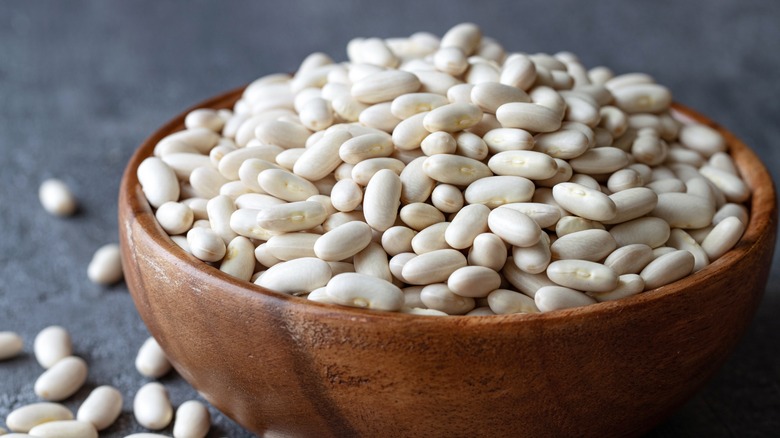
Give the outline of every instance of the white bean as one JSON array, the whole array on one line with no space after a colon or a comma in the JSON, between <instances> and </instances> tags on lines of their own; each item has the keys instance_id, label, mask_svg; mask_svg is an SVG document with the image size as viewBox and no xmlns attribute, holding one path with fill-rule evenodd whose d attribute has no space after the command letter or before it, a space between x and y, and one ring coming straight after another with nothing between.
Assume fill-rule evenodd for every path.
<instances>
[{"instance_id":1,"label":"white bean","mask_svg":"<svg viewBox=\"0 0 780 438\"><path fill-rule=\"evenodd\" d=\"M359 123L369 127L383 131L388 133L392 133L396 126L400 123L401 119L393 115L391 111L391 102L385 102L373 105L365 109L359 114L358 119Z\"/></svg>"},{"instance_id":2,"label":"white bean","mask_svg":"<svg viewBox=\"0 0 780 438\"><path fill-rule=\"evenodd\" d=\"M492 156L487 164L490 170L497 175L508 175L519 176L534 180L552 178L557 172L557 164L553 158L546 154L534 151L518 150L500 152Z\"/></svg>"},{"instance_id":3,"label":"white bean","mask_svg":"<svg viewBox=\"0 0 780 438\"><path fill-rule=\"evenodd\" d=\"M471 158L455 155L443 154L439 154L426 158L423 163L422 168L426 175L436 181L447 184L460 185L467 185L481 178L491 176L492 174L488 166L481 162Z\"/></svg>"},{"instance_id":4,"label":"white bean","mask_svg":"<svg viewBox=\"0 0 780 438\"><path fill-rule=\"evenodd\" d=\"M522 247L512 246L512 252L513 260L517 267L523 271L528 273L535 274L541 273L545 271L550 262L552 257L550 243L550 239L546 232L542 231L540 234L540 240L534 245L527 247Z\"/></svg>"},{"instance_id":5,"label":"white bean","mask_svg":"<svg viewBox=\"0 0 780 438\"><path fill-rule=\"evenodd\" d=\"M697 196L683 193L663 193L658 196L657 204L650 214L666 221L672 228L701 228L711 224L715 211L714 206L709 203L708 200Z\"/></svg>"},{"instance_id":6,"label":"white bean","mask_svg":"<svg viewBox=\"0 0 780 438\"><path fill-rule=\"evenodd\" d=\"M177 201L180 194L180 189L177 177L173 170L159 158L153 157L147 157L139 166L137 172L138 179L146 198L151 205L156 208L169 201Z\"/></svg>"},{"instance_id":7,"label":"white bean","mask_svg":"<svg viewBox=\"0 0 780 438\"><path fill-rule=\"evenodd\" d=\"M596 262L605 259L617 246L616 240L610 232L598 229L590 229L570 233L560 237L550 246L551 255L555 259L575 259L586 260Z\"/></svg>"},{"instance_id":8,"label":"white bean","mask_svg":"<svg viewBox=\"0 0 780 438\"><path fill-rule=\"evenodd\" d=\"M420 293L420 300L424 303L427 308L441 311L449 315L461 315L466 313L475 307L475 302L474 298L461 296L454 293L448 288L447 284L441 283L436 283L425 286Z\"/></svg>"},{"instance_id":9,"label":"white bean","mask_svg":"<svg viewBox=\"0 0 780 438\"><path fill-rule=\"evenodd\" d=\"M535 137L534 150L542 152L554 158L567 159L572 159L578 157L587 151L589 147L589 140L587 136L578 130L569 129L565 129L538 135Z\"/></svg>"},{"instance_id":10,"label":"white bean","mask_svg":"<svg viewBox=\"0 0 780 438\"><path fill-rule=\"evenodd\" d=\"M400 70L388 70L374 73L367 76L354 83L351 89L351 95L360 102L372 104L381 102L390 101L399 96L417 91L421 85L420 81L416 75Z\"/></svg>"},{"instance_id":11,"label":"white bean","mask_svg":"<svg viewBox=\"0 0 780 438\"><path fill-rule=\"evenodd\" d=\"M410 150L419 148L423 139L429 135L429 131L424 126L423 121L428 112L424 111L413 115L401 121L393 131L392 136L393 143L398 149L405 150Z\"/></svg>"},{"instance_id":12,"label":"white bean","mask_svg":"<svg viewBox=\"0 0 780 438\"><path fill-rule=\"evenodd\" d=\"M56 438L98 438L98 433L92 424L87 422L71 420L63 420L61 421L50 421L33 427L28 433L30 437Z\"/></svg>"},{"instance_id":13,"label":"white bean","mask_svg":"<svg viewBox=\"0 0 780 438\"><path fill-rule=\"evenodd\" d=\"M283 151L278 154L275 159L277 165L281 168L290 171L293 169L295 163L299 158L305 151L305 148L291 148Z\"/></svg>"},{"instance_id":14,"label":"white bean","mask_svg":"<svg viewBox=\"0 0 780 438\"><path fill-rule=\"evenodd\" d=\"M728 172L708 165L699 168L699 172L710 181L719 189L723 192L729 202L737 203L746 201L750 195L750 188L739 177Z\"/></svg>"},{"instance_id":15,"label":"white bean","mask_svg":"<svg viewBox=\"0 0 780 438\"><path fill-rule=\"evenodd\" d=\"M322 227L323 231L326 232L344 223L352 221L365 221L362 211L353 211L349 212L338 212L333 214L329 217L323 222Z\"/></svg>"},{"instance_id":16,"label":"white bean","mask_svg":"<svg viewBox=\"0 0 780 438\"><path fill-rule=\"evenodd\" d=\"M507 243L515 246L524 247L532 246L539 241L541 229L535 221L528 216L514 209L503 207L499 207L489 213L488 220L488 226L491 231Z\"/></svg>"},{"instance_id":17,"label":"white bean","mask_svg":"<svg viewBox=\"0 0 780 438\"><path fill-rule=\"evenodd\" d=\"M13 358L20 354L24 347L22 338L17 333L9 331L0 331L0 361L1 361Z\"/></svg>"},{"instance_id":18,"label":"white bean","mask_svg":"<svg viewBox=\"0 0 780 438\"><path fill-rule=\"evenodd\" d=\"M439 222L430 225L421 230L412 238L411 242L412 250L417 254L421 254L440 249L445 249L450 248L445 239L445 234L450 224L449 222Z\"/></svg>"},{"instance_id":19,"label":"white bean","mask_svg":"<svg viewBox=\"0 0 780 438\"><path fill-rule=\"evenodd\" d=\"M390 270L387 255L380 244L375 242L371 242L362 250L353 256L354 271L358 273L368 275L382 279L389 282L392 281L392 274Z\"/></svg>"},{"instance_id":20,"label":"white bean","mask_svg":"<svg viewBox=\"0 0 780 438\"><path fill-rule=\"evenodd\" d=\"M478 135L472 132L466 131L462 131L455 134L456 144L456 154L459 155L477 160L483 160L487 157L489 150L484 140Z\"/></svg>"},{"instance_id":21,"label":"white bean","mask_svg":"<svg viewBox=\"0 0 780 438\"><path fill-rule=\"evenodd\" d=\"M607 224L615 224L624 222L641 217L653 211L658 203L658 195L650 189L643 187L636 187L623 190L608 196L616 206L616 215L611 219L602 221Z\"/></svg>"},{"instance_id":22,"label":"white bean","mask_svg":"<svg viewBox=\"0 0 780 438\"><path fill-rule=\"evenodd\" d=\"M350 179L344 179L337 182L333 187L331 194L331 202L334 208L342 212L347 212L355 210L362 202L363 198L363 192L361 188L357 183Z\"/></svg>"},{"instance_id":23,"label":"white bean","mask_svg":"<svg viewBox=\"0 0 780 438\"><path fill-rule=\"evenodd\" d=\"M533 132L553 132L560 128L562 119L562 115L556 111L547 107L535 103L515 102L502 104L496 111L496 117L503 127L508 128L518 128Z\"/></svg>"},{"instance_id":24,"label":"white bean","mask_svg":"<svg viewBox=\"0 0 780 438\"><path fill-rule=\"evenodd\" d=\"M67 330L59 326L49 326L40 331L35 337L33 345L34 354L38 363L45 369L49 369L60 360L72 355L72 344L71 337Z\"/></svg>"},{"instance_id":25,"label":"white bean","mask_svg":"<svg viewBox=\"0 0 780 438\"><path fill-rule=\"evenodd\" d=\"M166 202L158 208L155 214L156 219L166 233L173 235L182 234L189 230L194 220L194 214L191 208L183 203L173 202Z\"/></svg>"},{"instance_id":26,"label":"white bean","mask_svg":"<svg viewBox=\"0 0 780 438\"><path fill-rule=\"evenodd\" d=\"M453 249L441 249L422 254L408 261L404 266L402 270L402 276L406 279L406 283L421 285L431 284L446 281L450 274L456 270L467 265L466 259L460 252Z\"/></svg>"},{"instance_id":27,"label":"white bean","mask_svg":"<svg viewBox=\"0 0 780 438\"><path fill-rule=\"evenodd\" d=\"M262 265L267 268L272 266L281 262L282 261L272 255L269 250L266 242L257 246L254 251L255 259Z\"/></svg>"},{"instance_id":28,"label":"white bean","mask_svg":"<svg viewBox=\"0 0 780 438\"><path fill-rule=\"evenodd\" d=\"M447 316L448 314L439 310L423 308L411 308L404 306L398 312L409 314L427 316Z\"/></svg>"},{"instance_id":29,"label":"white bean","mask_svg":"<svg viewBox=\"0 0 780 438\"><path fill-rule=\"evenodd\" d=\"M329 231L318 238L314 245L313 249L316 256L322 260L331 261L339 261L353 256L365 248L371 241L371 229L368 224L361 222L353 221L341 225Z\"/></svg>"},{"instance_id":30,"label":"white bean","mask_svg":"<svg viewBox=\"0 0 780 438\"><path fill-rule=\"evenodd\" d=\"M482 233L475 237L468 255L468 264L475 266L482 266L490 268L497 271L503 267L507 258L507 252L506 245L501 238L491 233Z\"/></svg>"},{"instance_id":31,"label":"white bean","mask_svg":"<svg viewBox=\"0 0 780 438\"><path fill-rule=\"evenodd\" d=\"M672 97L670 91L665 87L657 84L647 83L639 83L610 89L615 99L616 106L627 113L658 113L667 110L670 106Z\"/></svg>"},{"instance_id":32,"label":"white bean","mask_svg":"<svg viewBox=\"0 0 780 438\"><path fill-rule=\"evenodd\" d=\"M191 229L187 234L187 241L192 255L203 261L210 262L215 262L221 260L224 256L226 252L226 246L222 238L210 228L197 227Z\"/></svg>"},{"instance_id":33,"label":"white bean","mask_svg":"<svg viewBox=\"0 0 780 438\"><path fill-rule=\"evenodd\" d=\"M163 429L169 425L173 417L173 409L170 402L167 391L162 384L155 382L151 382L142 386L135 395L133 406L134 415L137 422L142 426L151 430L159 430Z\"/></svg>"},{"instance_id":34,"label":"white bean","mask_svg":"<svg viewBox=\"0 0 780 438\"><path fill-rule=\"evenodd\" d=\"M493 208L512 203L521 203L531 199L534 191L534 184L525 177L517 176L493 176L479 179L471 183L464 192L465 200L471 204L484 204L491 208Z\"/></svg>"},{"instance_id":35,"label":"white bean","mask_svg":"<svg viewBox=\"0 0 780 438\"><path fill-rule=\"evenodd\" d=\"M75 393L85 383L87 376L87 364L83 359L74 356L70 356L57 361L54 365L39 376L34 385L34 390L37 396L49 401L58 401L66 399Z\"/></svg>"},{"instance_id":36,"label":"white bean","mask_svg":"<svg viewBox=\"0 0 780 438\"><path fill-rule=\"evenodd\" d=\"M341 130L331 132L327 132L322 138L306 149L306 150L298 159L293 167L293 172L297 175L304 177L311 181L316 181L323 178L335 170L342 162L338 154L341 145L353 136L348 132Z\"/></svg>"},{"instance_id":37,"label":"white bean","mask_svg":"<svg viewBox=\"0 0 780 438\"><path fill-rule=\"evenodd\" d=\"M331 278L332 274L331 267L324 261L316 258L306 257L279 263L269 268L255 283L260 286L280 293L293 294L306 293L318 288L326 285Z\"/></svg>"},{"instance_id":38,"label":"white bean","mask_svg":"<svg viewBox=\"0 0 780 438\"><path fill-rule=\"evenodd\" d=\"M679 133L680 142L687 147L700 153L706 157L710 157L716 153L726 151L726 143L724 137L716 130L703 124L689 124L682 127Z\"/></svg>"},{"instance_id":39,"label":"white bean","mask_svg":"<svg viewBox=\"0 0 780 438\"><path fill-rule=\"evenodd\" d=\"M394 311L400 309L404 303L404 294L398 287L387 281L368 275L357 273L344 273L333 277L327 284L326 293L335 303L352 307L366 308L374 310Z\"/></svg>"},{"instance_id":40,"label":"white bean","mask_svg":"<svg viewBox=\"0 0 780 438\"><path fill-rule=\"evenodd\" d=\"M446 229L444 237L447 244L453 248L458 249L464 249L470 247L478 235L488 230L488 216L491 210L483 204L474 204L465 207L456 214L451 223Z\"/></svg>"},{"instance_id":41,"label":"white bean","mask_svg":"<svg viewBox=\"0 0 780 438\"><path fill-rule=\"evenodd\" d=\"M379 231L384 231L392 226L396 220L401 194L401 181L397 174L388 169L384 169L377 172L369 181L364 194L363 211L367 223L373 228Z\"/></svg>"},{"instance_id":42,"label":"white bean","mask_svg":"<svg viewBox=\"0 0 780 438\"><path fill-rule=\"evenodd\" d=\"M607 292L588 292L589 297L590 296L599 302L609 301L623 298L641 293L644 289L644 281L641 276L631 273L620 275L617 287L611 291Z\"/></svg>"},{"instance_id":43,"label":"white bean","mask_svg":"<svg viewBox=\"0 0 780 438\"><path fill-rule=\"evenodd\" d=\"M392 114L400 119L407 119L417 114L427 112L449 103L446 97L432 93L410 93L399 96L392 101L391 108Z\"/></svg>"},{"instance_id":44,"label":"white bean","mask_svg":"<svg viewBox=\"0 0 780 438\"><path fill-rule=\"evenodd\" d=\"M393 277L407 284L407 280L403 277L402 272L403 268L408 261L418 256L412 252L410 247L409 252L405 252L399 253L394 256L389 260L388 265ZM421 288L423 286L412 286ZM420 307L418 306L408 306L411 307Z\"/></svg>"},{"instance_id":45,"label":"white bean","mask_svg":"<svg viewBox=\"0 0 780 438\"><path fill-rule=\"evenodd\" d=\"M424 154L427 156L438 154L454 154L457 149L457 143L454 137L450 133L442 131L437 131L426 136L421 143L421 148Z\"/></svg>"},{"instance_id":46,"label":"white bean","mask_svg":"<svg viewBox=\"0 0 780 438\"><path fill-rule=\"evenodd\" d=\"M74 419L72 412L66 407L58 403L42 402L30 404L17 408L9 413L6 419L6 424L12 432L26 433L38 425L52 421L64 421Z\"/></svg>"},{"instance_id":47,"label":"white bean","mask_svg":"<svg viewBox=\"0 0 780 438\"><path fill-rule=\"evenodd\" d=\"M607 221L614 218L617 213L617 208L615 203L607 195L579 184L573 183L561 183L553 187L552 191L555 201L563 208L583 218L599 221Z\"/></svg>"},{"instance_id":48,"label":"white bean","mask_svg":"<svg viewBox=\"0 0 780 438\"><path fill-rule=\"evenodd\" d=\"M67 185L63 181L56 179L48 179L41 183L38 194L40 201L44 209L50 214L58 216L69 216L75 213L78 207L77 202L74 196Z\"/></svg>"},{"instance_id":49,"label":"white bean","mask_svg":"<svg viewBox=\"0 0 780 438\"><path fill-rule=\"evenodd\" d=\"M239 178L239 170L241 166L246 160L253 159L259 159L271 163L275 162L276 158L284 149L278 146L271 144L263 144L258 146L246 147L229 152L219 160L218 169L220 175L229 180L235 180Z\"/></svg>"},{"instance_id":50,"label":"white bean","mask_svg":"<svg viewBox=\"0 0 780 438\"><path fill-rule=\"evenodd\" d=\"M316 97L307 101L306 103L300 111L300 115L301 121L305 127L313 131L320 131L326 129L332 125L334 121L333 113L329 101L320 97Z\"/></svg>"},{"instance_id":51,"label":"white bean","mask_svg":"<svg viewBox=\"0 0 780 438\"><path fill-rule=\"evenodd\" d=\"M602 174L611 173L621 169L629 164L629 157L623 150L613 147L604 146L592 149L570 160L569 164L575 172L587 174Z\"/></svg>"},{"instance_id":52,"label":"white bean","mask_svg":"<svg viewBox=\"0 0 780 438\"><path fill-rule=\"evenodd\" d=\"M388 255L393 256L398 254L412 251L412 246L411 242L417 232L405 226L394 226L382 233L381 243L383 248Z\"/></svg>"},{"instance_id":53,"label":"white bean","mask_svg":"<svg viewBox=\"0 0 780 438\"><path fill-rule=\"evenodd\" d=\"M214 197L220 194L220 188L231 181L225 177L216 169L210 166L202 166L193 170L189 180L191 191L198 197L209 199ZM186 196L186 192L183 194Z\"/></svg>"},{"instance_id":54,"label":"white bean","mask_svg":"<svg viewBox=\"0 0 780 438\"><path fill-rule=\"evenodd\" d=\"M255 129L255 137L264 144L269 145L275 145L284 149L301 148L305 147L306 139L312 134L307 128L299 124L281 120L273 120L260 123Z\"/></svg>"},{"instance_id":55,"label":"white bean","mask_svg":"<svg viewBox=\"0 0 780 438\"><path fill-rule=\"evenodd\" d=\"M273 234L272 232L261 227L257 223L257 216L260 210L246 208L242 208L235 211L230 217L229 225L231 230L242 236L257 240L268 240Z\"/></svg>"},{"instance_id":56,"label":"white bean","mask_svg":"<svg viewBox=\"0 0 780 438\"><path fill-rule=\"evenodd\" d=\"M470 128L482 119L482 112L478 106L466 103L450 103L434 109L427 113L423 119L423 126L430 132L442 131L449 132L455 132Z\"/></svg>"},{"instance_id":57,"label":"white bean","mask_svg":"<svg viewBox=\"0 0 780 438\"><path fill-rule=\"evenodd\" d=\"M274 232L288 232L301 231L313 228L323 223L327 217L327 212L320 203L313 201L299 201L270 207L260 211L257 215L257 225L266 230Z\"/></svg>"},{"instance_id":58,"label":"white bean","mask_svg":"<svg viewBox=\"0 0 780 438\"><path fill-rule=\"evenodd\" d=\"M651 262L641 271L640 275L645 283L645 290L655 289L678 280L690 274L694 268L695 260L693 255L689 252L685 250L673 250L670 252L662 255Z\"/></svg>"},{"instance_id":59,"label":"white bean","mask_svg":"<svg viewBox=\"0 0 780 438\"><path fill-rule=\"evenodd\" d=\"M400 173L399 177L401 182L401 201L404 203L422 202L428 199L434 189L436 181L431 178L424 172L423 167L427 157L418 157L407 164Z\"/></svg>"},{"instance_id":60,"label":"white bean","mask_svg":"<svg viewBox=\"0 0 780 438\"><path fill-rule=\"evenodd\" d=\"M642 187L643 182L640 174L633 169L626 168L617 171L610 176L607 183L607 186L612 193L633 188Z\"/></svg>"},{"instance_id":61,"label":"white bean","mask_svg":"<svg viewBox=\"0 0 780 438\"><path fill-rule=\"evenodd\" d=\"M316 289L305 295L306 299L317 302L325 304L338 304L328 296L326 292L326 287L321 287Z\"/></svg>"},{"instance_id":62,"label":"white bean","mask_svg":"<svg viewBox=\"0 0 780 438\"><path fill-rule=\"evenodd\" d=\"M513 128L496 128L484 133L483 138L488 147L490 153L494 154L505 151L514 150L529 150L533 149L535 142L533 136L525 130Z\"/></svg>"},{"instance_id":63,"label":"white bean","mask_svg":"<svg viewBox=\"0 0 780 438\"><path fill-rule=\"evenodd\" d=\"M399 217L406 225L415 230L418 231L422 230L434 224L441 222L445 220L443 213L430 204L419 202L406 204L399 212Z\"/></svg>"},{"instance_id":64,"label":"white bean","mask_svg":"<svg viewBox=\"0 0 780 438\"><path fill-rule=\"evenodd\" d=\"M521 293L506 289L496 289L487 296L487 300L491 311L497 314L532 313L540 313L533 298Z\"/></svg>"},{"instance_id":65,"label":"white bean","mask_svg":"<svg viewBox=\"0 0 780 438\"><path fill-rule=\"evenodd\" d=\"M506 280L520 292L532 298L540 287L556 285L545 273L533 274L522 271L514 262L513 258L509 257L506 262L502 271Z\"/></svg>"},{"instance_id":66,"label":"white bean","mask_svg":"<svg viewBox=\"0 0 780 438\"><path fill-rule=\"evenodd\" d=\"M352 168L351 177L355 182L363 186L367 186L372 177L381 170L390 170L398 176L404 169L405 163L395 158L387 157L380 157L378 158L372 158L361 161Z\"/></svg>"},{"instance_id":67,"label":"white bean","mask_svg":"<svg viewBox=\"0 0 780 438\"><path fill-rule=\"evenodd\" d=\"M155 155L157 155L157 150L163 148L168 142L177 142L185 144L194 150L200 153L205 154L218 143L220 138L218 134L207 128L199 127L195 127L171 134L162 139L155 147Z\"/></svg>"},{"instance_id":68,"label":"white bean","mask_svg":"<svg viewBox=\"0 0 780 438\"><path fill-rule=\"evenodd\" d=\"M551 263L548 267L547 271L547 275L551 280L559 285L573 289L585 291L604 292L612 290L617 286L618 280L618 276L616 272L610 268L601 264L583 260L560 260Z\"/></svg>"},{"instance_id":69,"label":"white bean","mask_svg":"<svg viewBox=\"0 0 780 438\"><path fill-rule=\"evenodd\" d=\"M226 253L220 265L220 270L236 278L247 281L251 278L255 267L254 246L248 238L241 236L236 236L227 246Z\"/></svg>"},{"instance_id":70,"label":"white bean","mask_svg":"<svg viewBox=\"0 0 780 438\"><path fill-rule=\"evenodd\" d=\"M705 251L710 260L714 261L722 256L726 252L736 245L744 232L746 224L736 217L731 216L725 218L716 225L703 241L701 244L702 249Z\"/></svg>"},{"instance_id":71,"label":"white bean","mask_svg":"<svg viewBox=\"0 0 780 438\"><path fill-rule=\"evenodd\" d=\"M431 201L436 208L445 213L454 213L458 211L463 207L464 201L463 193L456 187L450 184L438 184L431 193Z\"/></svg>"},{"instance_id":72,"label":"white bean","mask_svg":"<svg viewBox=\"0 0 780 438\"><path fill-rule=\"evenodd\" d=\"M135 368L143 376L157 379L167 374L171 369L171 365L161 347L153 337L148 337L139 349L135 361Z\"/></svg>"},{"instance_id":73,"label":"white bean","mask_svg":"<svg viewBox=\"0 0 780 438\"><path fill-rule=\"evenodd\" d=\"M463 74L468 67L467 57L459 47L443 47L436 52L433 57L433 62L438 70L451 75L456 76Z\"/></svg>"},{"instance_id":74,"label":"white bean","mask_svg":"<svg viewBox=\"0 0 780 438\"><path fill-rule=\"evenodd\" d=\"M654 259L653 250L650 246L643 244L629 244L616 249L604 260L604 265L613 269L618 275L631 274L637 274L649 263Z\"/></svg>"},{"instance_id":75,"label":"white bean","mask_svg":"<svg viewBox=\"0 0 780 438\"><path fill-rule=\"evenodd\" d=\"M688 233L681 229L673 229L665 245L671 247L681 250L685 250L691 253L694 257L694 267L692 272L697 272L707 266L710 262L708 255L703 249Z\"/></svg>"},{"instance_id":76,"label":"white bean","mask_svg":"<svg viewBox=\"0 0 780 438\"><path fill-rule=\"evenodd\" d=\"M536 293L534 299L536 305L540 312L547 312L557 310L584 306L595 303L596 300L581 292L567 287L555 286L547 286L539 289Z\"/></svg>"},{"instance_id":77,"label":"white bean","mask_svg":"<svg viewBox=\"0 0 780 438\"><path fill-rule=\"evenodd\" d=\"M267 249L271 256L281 261L287 261L307 257L315 257L314 246L316 242L321 236L315 233L298 232L294 233L289 233L272 236L266 243Z\"/></svg>"},{"instance_id":78,"label":"white bean","mask_svg":"<svg viewBox=\"0 0 780 438\"><path fill-rule=\"evenodd\" d=\"M112 425L120 415L122 410L123 400L122 394L116 388L106 385L95 388L83 402L79 408L76 417L79 421L91 423L98 432Z\"/></svg>"},{"instance_id":79,"label":"white bean","mask_svg":"<svg viewBox=\"0 0 780 438\"><path fill-rule=\"evenodd\" d=\"M94 284L109 285L119 282L123 277L123 272L121 262L121 254L119 245L115 244L107 244L100 247L93 255L87 269L87 276Z\"/></svg>"},{"instance_id":80,"label":"white bean","mask_svg":"<svg viewBox=\"0 0 780 438\"><path fill-rule=\"evenodd\" d=\"M471 101L481 109L486 112L494 114L501 105L512 102L530 102L530 98L527 93L516 87L494 82L483 82L475 85L471 92Z\"/></svg>"},{"instance_id":81,"label":"white bean","mask_svg":"<svg viewBox=\"0 0 780 438\"><path fill-rule=\"evenodd\" d=\"M517 89L527 90L531 87L536 79L537 74L535 65L527 56L520 54L515 54L506 60L502 70L499 83L507 85L519 88Z\"/></svg>"},{"instance_id":82,"label":"white bean","mask_svg":"<svg viewBox=\"0 0 780 438\"><path fill-rule=\"evenodd\" d=\"M389 156L393 151L393 146L391 137L386 134L366 134L351 138L343 143L339 149L339 156L345 162L351 164L356 164L362 161L370 158L385 157Z\"/></svg>"},{"instance_id":83,"label":"white bean","mask_svg":"<svg viewBox=\"0 0 780 438\"><path fill-rule=\"evenodd\" d=\"M221 130L225 122L223 118L219 115L217 111L209 108L202 108L191 111L186 115L184 123L186 129L205 128L217 132Z\"/></svg>"},{"instance_id":84,"label":"white bean","mask_svg":"<svg viewBox=\"0 0 780 438\"><path fill-rule=\"evenodd\" d=\"M653 217L642 217L613 226L609 232L616 241L618 246L624 246L632 244L644 244L654 248L661 246L667 241L670 235L670 226L665 220Z\"/></svg>"},{"instance_id":85,"label":"white bean","mask_svg":"<svg viewBox=\"0 0 780 438\"><path fill-rule=\"evenodd\" d=\"M174 438L204 438L207 434L211 426L210 421L210 415L207 408L201 402L194 400L188 400L180 405L176 412L173 433Z\"/></svg>"},{"instance_id":86,"label":"white bean","mask_svg":"<svg viewBox=\"0 0 780 438\"><path fill-rule=\"evenodd\" d=\"M456 47L462 50L466 56L472 55L477 49L482 39L482 34L480 28L476 25L472 23L461 23L452 27L441 37L440 48Z\"/></svg>"},{"instance_id":87,"label":"white bean","mask_svg":"<svg viewBox=\"0 0 780 438\"><path fill-rule=\"evenodd\" d=\"M464 297L480 298L487 297L490 292L499 288L501 284L501 278L495 270L486 267L478 266L465 266L453 272L447 281L447 285L451 292Z\"/></svg>"},{"instance_id":88,"label":"white bean","mask_svg":"<svg viewBox=\"0 0 780 438\"><path fill-rule=\"evenodd\" d=\"M281 169L268 169L261 172L258 176L258 181L262 189L269 194L280 199L290 202L303 201L319 193L316 187L312 183L301 177Z\"/></svg>"},{"instance_id":89,"label":"white bean","mask_svg":"<svg viewBox=\"0 0 780 438\"><path fill-rule=\"evenodd\" d=\"M561 209L552 205L536 202L514 202L512 203L503 204L503 207L512 209L520 212L526 215L532 219L538 224L540 228L546 228L554 226L561 219Z\"/></svg>"}]
</instances>

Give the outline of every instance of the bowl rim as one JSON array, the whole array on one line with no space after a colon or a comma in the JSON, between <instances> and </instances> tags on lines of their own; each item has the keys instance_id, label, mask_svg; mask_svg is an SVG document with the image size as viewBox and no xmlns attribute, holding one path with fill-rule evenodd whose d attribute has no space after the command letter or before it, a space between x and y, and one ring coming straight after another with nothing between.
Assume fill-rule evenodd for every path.
<instances>
[{"instance_id":1,"label":"bowl rim","mask_svg":"<svg viewBox=\"0 0 780 438\"><path fill-rule=\"evenodd\" d=\"M565 322L606 316L612 312L623 312L648 305L678 295L689 286L710 276L722 275L747 254L754 251L768 239L774 239L777 219L777 207L774 183L768 170L752 150L728 130L694 110L676 102L672 102L672 110L677 114L713 128L722 134L726 140L728 152L751 190L751 196L747 203L749 213L749 222L741 239L731 250L701 270L678 281L628 297L584 306L541 313L527 313L496 315L453 315L433 317L396 312L386 312L315 302L302 297L275 292L249 282L235 278L196 258L179 247L159 225L151 208L144 196L137 178L137 168L144 159L153 155L154 147L163 137L184 128L184 119L190 111L201 108L230 108L241 96L246 86L241 86L197 103L165 123L146 138L134 152L125 169L120 186L120 212L123 201L128 203L126 222L135 220L140 228L151 238L158 250L163 251L180 263L214 277L214 281L225 286L221 290L248 300L270 300L279 305L297 304L298 309L335 319L358 319L365 322L380 321L401 324L452 324L460 326L506 324L511 322L550 321ZM120 229L127 228L120 213ZM774 252L774 241L771 245Z\"/></svg>"}]
</instances>

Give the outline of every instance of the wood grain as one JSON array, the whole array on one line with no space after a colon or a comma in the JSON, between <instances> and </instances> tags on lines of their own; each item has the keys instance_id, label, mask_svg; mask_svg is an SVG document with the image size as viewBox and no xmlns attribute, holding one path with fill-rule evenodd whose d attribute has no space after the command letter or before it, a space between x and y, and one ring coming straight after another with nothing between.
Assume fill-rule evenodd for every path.
<instances>
[{"instance_id":1,"label":"wood grain","mask_svg":"<svg viewBox=\"0 0 780 438\"><path fill-rule=\"evenodd\" d=\"M188 255L177 247L158 226L137 182L136 169L163 136L183 128L184 112L145 140L127 166L120 191L119 227L126 280L139 313L180 374L219 409L257 435L329 437L498 436L637 436L652 428L688 399L719 369L750 321L765 287L776 237L777 209L772 178L753 152L727 131L689 109L676 104L678 110L723 132L738 166L752 190L750 224L739 245L707 268L681 281L627 299L544 314L438 318L363 311L320 304L272 292L232 278ZM229 108L241 94L240 88L202 103L196 107Z\"/></svg>"}]
</instances>

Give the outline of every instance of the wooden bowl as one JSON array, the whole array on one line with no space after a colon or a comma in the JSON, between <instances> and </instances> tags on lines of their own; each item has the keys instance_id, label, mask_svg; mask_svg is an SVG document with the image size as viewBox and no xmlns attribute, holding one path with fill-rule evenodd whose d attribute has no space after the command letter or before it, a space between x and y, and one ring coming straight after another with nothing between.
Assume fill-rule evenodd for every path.
<instances>
[{"instance_id":1,"label":"wooden bowl","mask_svg":"<svg viewBox=\"0 0 780 438\"><path fill-rule=\"evenodd\" d=\"M677 110L724 133L734 158L752 192L749 227L736 247L704 270L678 282L622 300L542 314L466 317L424 317L395 313L382 313L325 305L277 293L233 278L183 252L159 227L135 177L137 168L163 136L183 128L184 112L162 127L144 142L127 165L120 190L119 225L125 277L139 313L180 374L220 410L257 435L311 437L595 436L636 436L651 429L693 395L721 366L749 323L765 287L775 243L777 214L774 187L770 175L755 154L729 132L679 104ZM240 96L240 88L202 103L196 107L229 108Z\"/></svg>"}]
</instances>

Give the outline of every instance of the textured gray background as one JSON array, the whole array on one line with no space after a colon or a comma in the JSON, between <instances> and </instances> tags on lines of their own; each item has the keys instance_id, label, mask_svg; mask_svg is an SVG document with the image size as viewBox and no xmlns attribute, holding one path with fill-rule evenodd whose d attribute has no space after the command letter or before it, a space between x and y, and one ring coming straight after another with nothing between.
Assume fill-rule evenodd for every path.
<instances>
[{"instance_id":1,"label":"textured gray background","mask_svg":"<svg viewBox=\"0 0 780 438\"><path fill-rule=\"evenodd\" d=\"M421 29L440 34L456 22L472 20L511 49L531 52L573 50L589 66L604 64L618 72L645 71L672 89L677 100L698 109L723 124L753 147L775 173L780 159L776 144L780 134L779 52L780 1L656 1L652 2L512 1L433 1L331 2L310 0L279 2L68 1L62 2L3 1L0 5L0 299L0 330L16 330L27 340L24 356L0 364L0 424L11 409L36 400L31 387L41 371L31 355L31 342L37 332L48 324L61 324L72 332L76 352L91 364L87 387L66 403L74 410L92 387L110 383L125 393L124 415L102 436L119 436L142 430L131 417L132 394L145 382L132 365L136 350L147 334L123 285L105 289L88 283L84 270L95 248L116 239L116 197L121 171L137 144L162 123L193 103L268 73L293 70L305 55L318 49L344 60L344 47L351 36L405 36ZM747 334L723 369L699 394L649 436L656 437L775 437L780 429L780 289L776 262L763 303ZM81 202L80 214L61 220L44 214L37 201L37 187L44 178L56 176L68 182ZM177 376L163 378L176 405L197 395ZM250 436L214 410L212 436Z\"/></svg>"}]
</instances>

